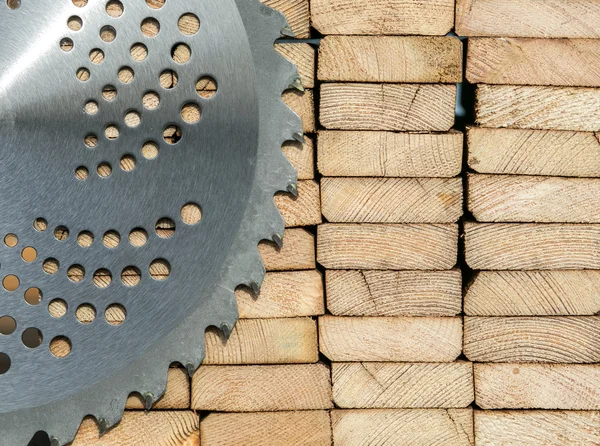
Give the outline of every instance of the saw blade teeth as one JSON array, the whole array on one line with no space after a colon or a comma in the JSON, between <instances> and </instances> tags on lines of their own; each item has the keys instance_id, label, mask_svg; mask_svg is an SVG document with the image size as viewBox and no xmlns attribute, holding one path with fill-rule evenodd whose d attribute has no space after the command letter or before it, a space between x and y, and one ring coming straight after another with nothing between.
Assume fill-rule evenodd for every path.
<instances>
[{"instance_id":1,"label":"saw blade teeth","mask_svg":"<svg viewBox=\"0 0 600 446\"><path fill-rule=\"evenodd\" d=\"M305 89L302 80L297 74L291 81L289 85L289 89L294 89L304 93Z\"/></svg>"},{"instance_id":2,"label":"saw blade teeth","mask_svg":"<svg viewBox=\"0 0 600 446\"><path fill-rule=\"evenodd\" d=\"M280 32L281 37L295 38L297 36L296 35L293 31L289 25L287 25L283 27Z\"/></svg>"},{"instance_id":3,"label":"saw blade teeth","mask_svg":"<svg viewBox=\"0 0 600 446\"><path fill-rule=\"evenodd\" d=\"M154 396L151 392L148 392L141 395L144 401L145 410L147 411L151 410L152 407L155 401Z\"/></svg>"},{"instance_id":4,"label":"saw blade teeth","mask_svg":"<svg viewBox=\"0 0 600 446\"><path fill-rule=\"evenodd\" d=\"M295 132L292 137L293 137L294 140L301 143L301 144L305 144L306 141L305 136L303 132Z\"/></svg>"},{"instance_id":5,"label":"saw blade teeth","mask_svg":"<svg viewBox=\"0 0 600 446\"><path fill-rule=\"evenodd\" d=\"M220 329L226 339L230 339L229 338L233 329L233 327L231 327L226 323L222 323L220 327Z\"/></svg>"},{"instance_id":6,"label":"saw blade teeth","mask_svg":"<svg viewBox=\"0 0 600 446\"><path fill-rule=\"evenodd\" d=\"M195 373L198 369L200 365L198 362L198 364L194 364L194 363L189 362L185 364L185 367L189 377L192 379Z\"/></svg>"}]
</instances>

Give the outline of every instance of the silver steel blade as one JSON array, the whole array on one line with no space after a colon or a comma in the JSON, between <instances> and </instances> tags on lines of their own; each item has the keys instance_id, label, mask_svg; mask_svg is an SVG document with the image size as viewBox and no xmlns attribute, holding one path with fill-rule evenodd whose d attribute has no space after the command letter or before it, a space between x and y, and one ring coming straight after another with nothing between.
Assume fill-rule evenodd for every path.
<instances>
[{"instance_id":1,"label":"silver steel blade","mask_svg":"<svg viewBox=\"0 0 600 446\"><path fill-rule=\"evenodd\" d=\"M233 290L241 284L257 288L265 272L256 247L262 239L279 240L283 233L283 221L272 200L275 192L295 189L296 173L281 151L282 144L301 133L300 119L281 101L281 93L298 78L297 69L274 51L273 44L287 26L284 16L254 0L167 0L162 8L157 0L124 2L122 13L113 9L119 2L94 0L11 0L0 9L0 237L10 236L0 248L0 357L0 445L25 445L37 431L46 431L56 446L71 442L84 415L94 415L105 430L119 422L128 394L138 391L149 405L164 393L168 365L181 362L192 374L204 359L204 331L212 325L229 334L238 317ZM188 203L201 206L202 220L192 225L181 212ZM190 13L201 22L198 31L179 29L180 19ZM216 94L209 98L196 83L208 76L216 81ZM160 99L158 107L144 107L146 94L155 93ZM69 306L62 318L52 311L59 299ZM67 356L58 348L67 338L71 345ZM148 56L143 60L131 56L144 47ZM135 240L144 230L148 237L143 247ZM114 325L113 309L121 311L120 325ZM201 109L199 122L186 122L186 109L194 120ZM39 299L31 298L31 290L39 290Z\"/></svg>"}]
</instances>

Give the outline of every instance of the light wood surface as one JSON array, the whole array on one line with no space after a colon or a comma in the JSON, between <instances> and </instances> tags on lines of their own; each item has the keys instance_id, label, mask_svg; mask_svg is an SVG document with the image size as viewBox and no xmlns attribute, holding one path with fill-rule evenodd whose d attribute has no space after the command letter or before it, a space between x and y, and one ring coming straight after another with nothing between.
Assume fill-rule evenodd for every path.
<instances>
[{"instance_id":1,"label":"light wood surface","mask_svg":"<svg viewBox=\"0 0 600 446\"><path fill-rule=\"evenodd\" d=\"M394 269L417 270L439 270L450 269L456 264L458 228L455 224L434 225L424 224L389 225L345 224L323 224L318 227L317 244L318 262L326 268L335 269Z\"/></svg>"},{"instance_id":2,"label":"light wood surface","mask_svg":"<svg viewBox=\"0 0 600 446\"><path fill-rule=\"evenodd\" d=\"M469 174L467 186L468 208L478 222L537 222L548 223L557 222L580 223L600 223L600 179L533 176L521 176Z\"/></svg>"},{"instance_id":3,"label":"light wood surface","mask_svg":"<svg viewBox=\"0 0 600 446\"><path fill-rule=\"evenodd\" d=\"M282 12L285 16L296 38L301 39L305 39L310 37L310 23L309 0L260 0L264 3L269 6Z\"/></svg>"},{"instance_id":4,"label":"light wood surface","mask_svg":"<svg viewBox=\"0 0 600 446\"><path fill-rule=\"evenodd\" d=\"M474 399L472 364L467 362L457 362L453 363L332 363L333 397L337 408L463 408L469 406Z\"/></svg>"},{"instance_id":5,"label":"light wood surface","mask_svg":"<svg viewBox=\"0 0 600 446\"><path fill-rule=\"evenodd\" d=\"M350 84L332 83L321 85L320 108L320 123L327 129L354 130L436 131L448 131L454 125L454 117L456 90L455 85L430 84Z\"/></svg>"},{"instance_id":6,"label":"light wood surface","mask_svg":"<svg viewBox=\"0 0 600 446\"><path fill-rule=\"evenodd\" d=\"M571 271L480 271L465 290L464 299L464 308L465 314L475 316L529 316L592 315L600 313L600 271L592 271L575 270Z\"/></svg>"},{"instance_id":7,"label":"light wood surface","mask_svg":"<svg viewBox=\"0 0 600 446\"><path fill-rule=\"evenodd\" d=\"M460 355L462 344L462 321L460 317L446 317L442 318L426 317L415 318L411 317L336 317L327 315L319 318L319 346L322 353L332 361L385 361L408 362L452 362Z\"/></svg>"},{"instance_id":8,"label":"light wood surface","mask_svg":"<svg viewBox=\"0 0 600 446\"><path fill-rule=\"evenodd\" d=\"M288 43L284 44L276 44L275 47L276 51L296 65L304 88L310 89L314 88L314 78L316 63L316 49L307 43Z\"/></svg>"},{"instance_id":9,"label":"light wood surface","mask_svg":"<svg viewBox=\"0 0 600 446\"><path fill-rule=\"evenodd\" d=\"M445 35L453 28L454 2L450 0L432 0L425 2L418 0L370 0L368 6L361 0L311 0L311 18L313 27L323 34L354 34L397 35L407 34L428 35Z\"/></svg>"},{"instance_id":10,"label":"light wood surface","mask_svg":"<svg viewBox=\"0 0 600 446\"><path fill-rule=\"evenodd\" d=\"M259 244L258 249L267 270L272 271L315 269L316 265L315 258L315 242L314 235L302 228L288 229L284 232L284 242L282 248L278 248L274 242L264 241Z\"/></svg>"},{"instance_id":11,"label":"light wood surface","mask_svg":"<svg viewBox=\"0 0 600 446\"><path fill-rule=\"evenodd\" d=\"M319 409L329 409L333 407L332 400L329 368L322 364L307 364L305 365L295 365L216 367L209 366L200 368L194 376L192 384L192 406L195 410L227 412L252 412Z\"/></svg>"},{"instance_id":12,"label":"light wood surface","mask_svg":"<svg viewBox=\"0 0 600 446\"><path fill-rule=\"evenodd\" d=\"M501 128L505 127L512 128L583 131L595 131L600 130L600 109L597 105L600 101L600 90L592 88L572 87L491 85L482 85L477 86L476 97L476 123L484 127Z\"/></svg>"},{"instance_id":13,"label":"light wood surface","mask_svg":"<svg viewBox=\"0 0 600 446\"><path fill-rule=\"evenodd\" d=\"M320 42L319 51L318 78L323 81L413 83L456 83L462 81L462 43L455 37L421 37L411 36L401 37L349 36L327 36Z\"/></svg>"},{"instance_id":14,"label":"light wood surface","mask_svg":"<svg viewBox=\"0 0 600 446\"><path fill-rule=\"evenodd\" d=\"M162 398L153 405L152 409L186 409L190 407L190 380L186 370L182 368L169 368L167 378L166 391ZM129 396L126 403L126 409L145 409L145 403L139 394L134 394Z\"/></svg>"},{"instance_id":15,"label":"light wood surface","mask_svg":"<svg viewBox=\"0 0 600 446\"><path fill-rule=\"evenodd\" d=\"M462 202L463 190L461 178L442 179L436 178L322 178L321 183L322 213L328 222L386 223L452 223L458 221L463 212Z\"/></svg>"},{"instance_id":16,"label":"light wood surface","mask_svg":"<svg viewBox=\"0 0 600 446\"><path fill-rule=\"evenodd\" d=\"M466 78L472 83L527 85L581 86L588 87L600 86L600 40L584 39L542 39L508 38L469 38Z\"/></svg>"},{"instance_id":17,"label":"light wood surface","mask_svg":"<svg viewBox=\"0 0 600 446\"><path fill-rule=\"evenodd\" d=\"M580 410L598 410L600 406L600 365L562 364L474 364L476 403L481 409L557 409Z\"/></svg>"},{"instance_id":18,"label":"light wood surface","mask_svg":"<svg viewBox=\"0 0 600 446\"><path fill-rule=\"evenodd\" d=\"M286 227L295 227L317 225L321 223L321 213L320 190L319 183L313 180L298 181L298 196L295 197L288 193L284 193L276 195L274 200L284 219Z\"/></svg>"},{"instance_id":19,"label":"light wood surface","mask_svg":"<svg viewBox=\"0 0 600 446\"><path fill-rule=\"evenodd\" d=\"M99 430L97 423L94 418L85 418L75 439L72 443L73 446L137 446L142 444L162 446L200 446L199 431L199 418L193 411L158 411L146 413L142 411L126 412L121 422L115 427L107 432L104 436L100 437Z\"/></svg>"},{"instance_id":20,"label":"light wood surface","mask_svg":"<svg viewBox=\"0 0 600 446\"><path fill-rule=\"evenodd\" d=\"M282 151L297 171L299 180L310 180L314 179L315 167L314 155L315 143L313 138L305 135L305 142L302 144L296 141L288 141L283 144Z\"/></svg>"},{"instance_id":21,"label":"light wood surface","mask_svg":"<svg viewBox=\"0 0 600 446\"><path fill-rule=\"evenodd\" d=\"M316 362L318 358L316 322L309 318L288 318L284 319L252 319L238 320L228 340L225 339L220 330L214 329L207 330L205 338L206 346L206 353L204 364L212 365L231 364L266 364L309 363Z\"/></svg>"},{"instance_id":22,"label":"light wood surface","mask_svg":"<svg viewBox=\"0 0 600 446\"><path fill-rule=\"evenodd\" d=\"M464 353L468 359L474 362L589 363L600 362L600 316L590 316L568 317L464 317Z\"/></svg>"},{"instance_id":23,"label":"light wood surface","mask_svg":"<svg viewBox=\"0 0 600 446\"><path fill-rule=\"evenodd\" d=\"M408 177L453 177L459 174L461 170L463 143L463 136L460 132L440 133L410 133L343 131L320 131L318 135L318 169L323 176Z\"/></svg>"},{"instance_id":24,"label":"light wood surface","mask_svg":"<svg viewBox=\"0 0 600 446\"><path fill-rule=\"evenodd\" d=\"M283 93L282 98L285 104L293 110L302 120L302 128L304 133L313 133L316 131L315 114L315 108L313 90L307 89L303 92L293 90L289 90Z\"/></svg>"},{"instance_id":25,"label":"light wood surface","mask_svg":"<svg viewBox=\"0 0 600 446\"><path fill-rule=\"evenodd\" d=\"M398 444L412 446L471 446L475 445L473 431L473 413L471 409L430 409L386 410L334 410L331 414L333 430L333 440L335 445L353 446Z\"/></svg>"},{"instance_id":26,"label":"light wood surface","mask_svg":"<svg viewBox=\"0 0 600 446\"><path fill-rule=\"evenodd\" d=\"M323 279L320 273L315 270L267 273L258 296L255 296L251 289L244 287L236 289L236 297L240 318L254 319L261 318L276 318L310 316L320 315L324 313L324 294Z\"/></svg>"},{"instance_id":27,"label":"light wood surface","mask_svg":"<svg viewBox=\"0 0 600 446\"><path fill-rule=\"evenodd\" d=\"M478 446L495 446L499 445L508 446L563 446L567 444L576 445L591 445L600 443L600 412L593 411L485 411L476 410L474 413L475 431Z\"/></svg>"},{"instance_id":28,"label":"light wood surface","mask_svg":"<svg viewBox=\"0 0 600 446\"><path fill-rule=\"evenodd\" d=\"M462 312L462 275L459 269L445 271L387 271L365 270L328 270L326 274L327 308L333 315L342 316L455 316Z\"/></svg>"},{"instance_id":29,"label":"light wood surface","mask_svg":"<svg viewBox=\"0 0 600 446\"><path fill-rule=\"evenodd\" d=\"M244 413L213 413L201 421L201 441L203 445L236 446L276 446L291 445L314 446L331 446L331 426L329 413L325 411L299 411L297 412Z\"/></svg>"},{"instance_id":30,"label":"light wood surface","mask_svg":"<svg viewBox=\"0 0 600 446\"><path fill-rule=\"evenodd\" d=\"M600 16L600 4L595 0L573 0L556 2L544 0L530 0L526 3L519 0L456 0L456 33L461 36L537 37L546 38L568 37L573 38L600 38L600 28L597 23Z\"/></svg>"},{"instance_id":31,"label":"light wood surface","mask_svg":"<svg viewBox=\"0 0 600 446\"><path fill-rule=\"evenodd\" d=\"M464 227L465 231L465 254L468 265L474 270L541 270L564 269L600 269L600 225L582 224L543 224L479 223L467 222Z\"/></svg>"},{"instance_id":32,"label":"light wood surface","mask_svg":"<svg viewBox=\"0 0 600 446\"><path fill-rule=\"evenodd\" d=\"M600 177L600 144L597 134L590 132L556 131L546 130L504 129L491 129L474 127L467 130L468 161L469 167L481 173L587 177Z\"/></svg>"}]
</instances>

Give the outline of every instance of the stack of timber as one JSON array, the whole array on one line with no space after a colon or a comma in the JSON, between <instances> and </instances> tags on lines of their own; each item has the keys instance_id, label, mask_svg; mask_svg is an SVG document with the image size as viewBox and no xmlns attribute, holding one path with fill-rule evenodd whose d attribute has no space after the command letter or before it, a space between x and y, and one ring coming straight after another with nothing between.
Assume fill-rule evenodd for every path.
<instances>
[{"instance_id":1,"label":"stack of timber","mask_svg":"<svg viewBox=\"0 0 600 446\"><path fill-rule=\"evenodd\" d=\"M284 246L280 249L272 242L262 242L259 249L267 270L266 278L258 296L245 287L236 290L240 318L227 343L220 331L210 330L206 332L206 359L191 380L184 368L170 368L168 376L167 391L150 412L144 414L144 405L139 395L131 395L122 422L100 438L97 422L93 418L85 419L73 445L127 445L245 445L298 444L324 446L331 444L330 410L332 406L330 368L319 362L316 317L325 313L323 277L316 268L314 227L321 222L319 183L315 182L314 145L315 119L312 90L314 86L315 49L306 43L276 44L277 52L297 64L305 91L287 91L282 99L302 117L306 143L290 142L283 146L283 151L298 171L298 198L283 193L274 199L285 220ZM270 0L265 3L282 10L288 17L293 31L301 38L309 37L308 0Z\"/></svg>"},{"instance_id":2,"label":"stack of timber","mask_svg":"<svg viewBox=\"0 0 600 446\"><path fill-rule=\"evenodd\" d=\"M319 48L317 79L321 80L319 113L321 125L317 145L324 222L317 230L317 260L326 270L326 297L328 314L319 318L319 349L331 362L334 409L331 414L334 445L395 444L473 445L472 409L473 393L472 363L457 360L462 350L461 273L457 268L458 222L463 212L461 169L463 134L453 131L456 88L462 77L462 47L459 39L442 36L452 28L453 1L385 1L311 0L312 25L324 36Z\"/></svg>"},{"instance_id":3,"label":"stack of timber","mask_svg":"<svg viewBox=\"0 0 600 446\"><path fill-rule=\"evenodd\" d=\"M466 79L476 85L476 126L467 131L468 165L468 207L476 221L465 223L466 262L477 272L464 294L464 354L474 363L475 384L475 434L479 445L529 445L600 444L600 389L598 385L600 354L600 144L597 133L600 129L600 2L591 0L563 2L500 0L457 0L456 33L469 36Z\"/></svg>"}]
</instances>

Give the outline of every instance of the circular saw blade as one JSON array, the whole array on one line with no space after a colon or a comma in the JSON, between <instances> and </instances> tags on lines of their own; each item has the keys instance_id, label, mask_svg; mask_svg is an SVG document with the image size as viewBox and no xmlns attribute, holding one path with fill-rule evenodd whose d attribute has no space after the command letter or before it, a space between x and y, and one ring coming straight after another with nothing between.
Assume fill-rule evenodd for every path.
<instances>
[{"instance_id":1,"label":"circular saw blade","mask_svg":"<svg viewBox=\"0 0 600 446\"><path fill-rule=\"evenodd\" d=\"M302 138L300 118L282 103L280 94L298 81L297 68L274 52L274 40L290 32L283 15L255 0L136 0L132 1L68 0L58 1L10 0L0 6L0 233L0 430L3 444L25 445L37 431L46 431L55 446L71 442L84 415L93 415L103 431L119 422L129 393L140 392L149 408L165 391L167 368L173 363L182 363L192 374L204 358L204 333L208 326L218 326L227 336L238 318L234 290L240 283L257 289L265 273L256 245L263 239L281 241L284 223L272 200L276 191L295 191L296 173L281 151L284 141Z\"/></svg>"}]
</instances>

